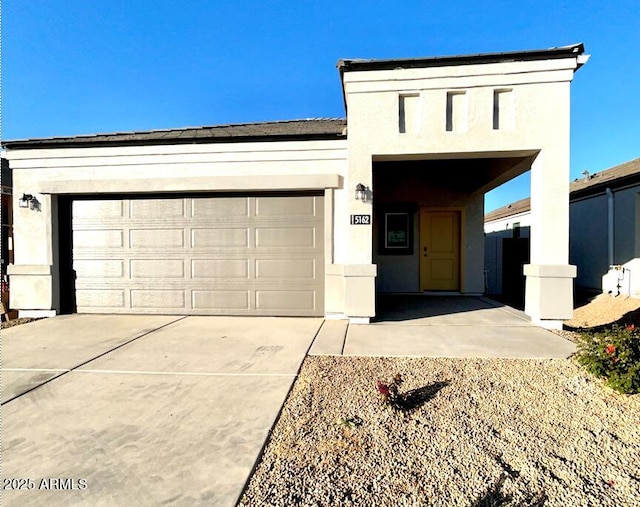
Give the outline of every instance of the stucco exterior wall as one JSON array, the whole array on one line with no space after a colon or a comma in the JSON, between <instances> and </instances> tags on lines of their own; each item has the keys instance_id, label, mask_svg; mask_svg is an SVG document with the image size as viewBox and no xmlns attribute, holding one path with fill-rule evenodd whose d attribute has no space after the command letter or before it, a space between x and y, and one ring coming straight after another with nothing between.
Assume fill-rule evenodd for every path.
<instances>
[{"instance_id":1,"label":"stucco exterior wall","mask_svg":"<svg viewBox=\"0 0 640 507\"><path fill-rule=\"evenodd\" d=\"M33 194L41 204L38 211L20 208L14 200L15 244L14 264L10 268L12 291L12 306L26 315L30 312L49 314L58 310L57 219L56 195L77 194L168 192L211 192L222 191L334 189L326 216L325 231L332 231L335 210L344 208L345 194L341 187L346 173L347 148L346 141L297 141L293 142L198 144L157 146L111 147L18 150L7 153L14 176L14 192ZM325 248L327 263L331 263L332 248Z\"/></svg>"},{"instance_id":2,"label":"stucco exterior wall","mask_svg":"<svg viewBox=\"0 0 640 507\"><path fill-rule=\"evenodd\" d=\"M577 64L574 58L558 60L370 71L346 72L343 77L348 114L349 170L346 185L350 192L358 182L372 188L374 197L381 192L373 185L372 166L374 160L486 158L514 155L535 155L532 171L532 242L531 263L536 266L563 266L568 269L530 269L531 290L528 295L526 310L536 322L572 317L572 278L575 273L568 265L569 122L570 83ZM468 289L484 289L482 195L476 205L470 207L467 219L466 241L470 248L465 254L465 278L469 284ZM372 228L349 226L346 221L342 227L349 230L347 262L358 264L371 263ZM351 200L348 213L367 213L367 206ZM498 126L495 119L496 98L501 92L505 111L501 111Z\"/></svg>"},{"instance_id":3,"label":"stucco exterior wall","mask_svg":"<svg viewBox=\"0 0 640 507\"><path fill-rule=\"evenodd\" d=\"M310 175L319 174L345 174L346 141L298 141L294 142L197 144L158 146L75 148L10 151L8 157L16 179L14 186L27 185L33 193L50 193L53 189L58 193L66 193L64 184L68 185L69 193L77 193L77 188L89 192L108 192L121 187L134 186L138 183L144 184L146 189L153 185L155 191L174 191L183 187L182 181L194 182L196 178L215 177L235 178L237 182L232 186L250 187L260 184L261 177Z\"/></svg>"},{"instance_id":4,"label":"stucco exterior wall","mask_svg":"<svg viewBox=\"0 0 640 507\"><path fill-rule=\"evenodd\" d=\"M373 263L377 265L376 291L380 293L419 293L419 236L420 232L419 211L416 211L413 215L413 247L411 255L388 255L380 254L378 248L379 237L378 236L381 231L378 223L374 224L373 233Z\"/></svg>"},{"instance_id":5,"label":"stucco exterior wall","mask_svg":"<svg viewBox=\"0 0 640 507\"><path fill-rule=\"evenodd\" d=\"M636 257L640 257L640 253L636 250L638 243L637 232L640 219L638 207L638 203L640 199L640 184L631 187L619 190L613 191L614 197L614 264L623 264Z\"/></svg>"},{"instance_id":6,"label":"stucco exterior wall","mask_svg":"<svg viewBox=\"0 0 640 507\"><path fill-rule=\"evenodd\" d=\"M570 262L577 266L576 286L597 290L601 290L601 276L608 271L607 214L607 196L603 194L591 198L572 202L570 206Z\"/></svg>"},{"instance_id":7,"label":"stucco exterior wall","mask_svg":"<svg viewBox=\"0 0 640 507\"><path fill-rule=\"evenodd\" d=\"M463 247L464 276L462 288L463 293L479 294L483 294L485 289L484 284L484 236L483 229L484 207L484 196L480 194L472 194L465 209L464 234L466 243Z\"/></svg>"}]
</instances>

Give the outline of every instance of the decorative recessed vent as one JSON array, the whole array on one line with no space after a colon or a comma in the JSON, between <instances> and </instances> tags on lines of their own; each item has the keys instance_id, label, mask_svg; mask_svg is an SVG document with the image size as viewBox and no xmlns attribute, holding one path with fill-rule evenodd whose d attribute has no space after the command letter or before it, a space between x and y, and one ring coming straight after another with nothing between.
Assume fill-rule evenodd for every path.
<instances>
[{"instance_id":1,"label":"decorative recessed vent","mask_svg":"<svg viewBox=\"0 0 640 507\"><path fill-rule=\"evenodd\" d=\"M459 132L463 132L467 130L468 110L466 91L452 91L447 92L446 111L446 130L450 132L456 131Z\"/></svg>"},{"instance_id":2,"label":"decorative recessed vent","mask_svg":"<svg viewBox=\"0 0 640 507\"><path fill-rule=\"evenodd\" d=\"M513 89L495 89L493 95L493 130L511 130L514 128L515 120Z\"/></svg>"},{"instance_id":3,"label":"decorative recessed vent","mask_svg":"<svg viewBox=\"0 0 640 507\"><path fill-rule=\"evenodd\" d=\"M418 94L401 94L399 97L399 133L415 133L419 131L421 118L420 103L420 98Z\"/></svg>"}]
</instances>

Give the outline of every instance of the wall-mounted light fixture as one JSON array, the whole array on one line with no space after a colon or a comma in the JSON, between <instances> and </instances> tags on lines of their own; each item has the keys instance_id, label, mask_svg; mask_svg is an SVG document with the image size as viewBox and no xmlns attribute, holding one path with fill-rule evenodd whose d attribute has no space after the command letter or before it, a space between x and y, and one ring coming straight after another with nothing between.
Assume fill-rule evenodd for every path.
<instances>
[{"instance_id":1,"label":"wall-mounted light fixture","mask_svg":"<svg viewBox=\"0 0 640 507\"><path fill-rule=\"evenodd\" d=\"M31 194L27 194L23 193L23 196L19 199L18 203L20 208L28 208L36 211L40 211L40 203L35 196Z\"/></svg>"},{"instance_id":2,"label":"wall-mounted light fixture","mask_svg":"<svg viewBox=\"0 0 640 507\"><path fill-rule=\"evenodd\" d=\"M371 202L372 194L370 189L361 183L357 183L355 191L355 199L364 202Z\"/></svg>"}]
</instances>

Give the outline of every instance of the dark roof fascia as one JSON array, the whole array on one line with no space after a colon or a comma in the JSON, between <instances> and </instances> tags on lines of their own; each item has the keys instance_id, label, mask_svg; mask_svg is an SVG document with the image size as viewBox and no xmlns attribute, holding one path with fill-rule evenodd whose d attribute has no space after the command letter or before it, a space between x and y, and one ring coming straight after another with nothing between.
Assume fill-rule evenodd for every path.
<instances>
[{"instance_id":1,"label":"dark roof fascia","mask_svg":"<svg viewBox=\"0 0 640 507\"><path fill-rule=\"evenodd\" d=\"M342 88L343 100L346 112L347 108L346 94L344 84L344 73L352 71L368 71L453 66L476 64L483 64L522 61L530 61L556 59L575 57L583 54L585 49L583 42L566 46L544 49L507 52L473 54L469 55L459 55L395 59L341 59L337 62ZM578 61L576 71L585 63Z\"/></svg>"},{"instance_id":2,"label":"dark roof fascia","mask_svg":"<svg viewBox=\"0 0 640 507\"><path fill-rule=\"evenodd\" d=\"M584 53L584 43L574 44L575 45L539 50L532 50L496 53L486 53L466 55L434 57L397 59L374 59L370 60L348 59L342 59L338 61L337 66L340 71L341 78L343 78L344 72L355 71L384 70L391 70L403 68L418 68L478 64L556 59L575 57Z\"/></svg>"},{"instance_id":3,"label":"dark roof fascia","mask_svg":"<svg viewBox=\"0 0 640 507\"><path fill-rule=\"evenodd\" d=\"M582 189L576 190L570 192L570 200L577 200L605 193L607 188L614 190L637 185L640 185L640 173L633 173L592 185Z\"/></svg>"},{"instance_id":4,"label":"dark roof fascia","mask_svg":"<svg viewBox=\"0 0 640 507\"><path fill-rule=\"evenodd\" d=\"M622 190L640 185L640 172L629 174L614 179L591 185L582 189L570 191L569 196L570 203L606 194L606 189L609 188L612 190ZM514 213L504 214L495 217L490 216L498 211L502 210L502 207L485 214L485 223L492 222L501 219L512 217L521 213L530 212L530 207L526 209L518 210ZM521 201L517 201L509 205L515 204Z\"/></svg>"},{"instance_id":5,"label":"dark roof fascia","mask_svg":"<svg viewBox=\"0 0 640 507\"><path fill-rule=\"evenodd\" d=\"M530 198L527 197L491 211L484 216L484 222L488 223L516 216L517 215L528 213L531 211Z\"/></svg>"},{"instance_id":6,"label":"dark roof fascia","mask_svg":"<svg viewBox=\"0 0 640 507\"><path fill-rule=\"evenodd\" d=\"M19 149L75 148L94 147L147 146L187 144L207 144L230 143L263 142L296 141L331 140L339 140L347 137L341 134L330 133L324 134L312 134L272 135L217 137L152 139L120 139L102 140L84 136L64 138L38 139L27 139L2 142L2 147L10 150Z\"/></svg>"}]
</instances>

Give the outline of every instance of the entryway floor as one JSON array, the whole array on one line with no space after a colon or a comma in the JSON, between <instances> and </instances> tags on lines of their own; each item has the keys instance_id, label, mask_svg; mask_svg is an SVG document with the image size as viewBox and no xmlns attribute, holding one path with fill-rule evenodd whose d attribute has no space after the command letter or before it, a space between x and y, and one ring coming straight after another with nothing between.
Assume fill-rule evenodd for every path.
<instances>
[{"instance_id":1,"label":"entryway floor","mask_svg":"<svg viewBox=\"0 0 640 507\"><path fill-rule=\"evenodd\" d=\"M520 311L483 297L402 295L398 296L378 296L378 314L370 325L350 325L345 321L337 321L332 325L335 330L330 334L324 328L315 341L310 353L318 355L329 354L356 356L476 357L521 358L566 358L575 352L575 345L564 338L531 323L527 315Z\"/></svg>"}]
</instances>

